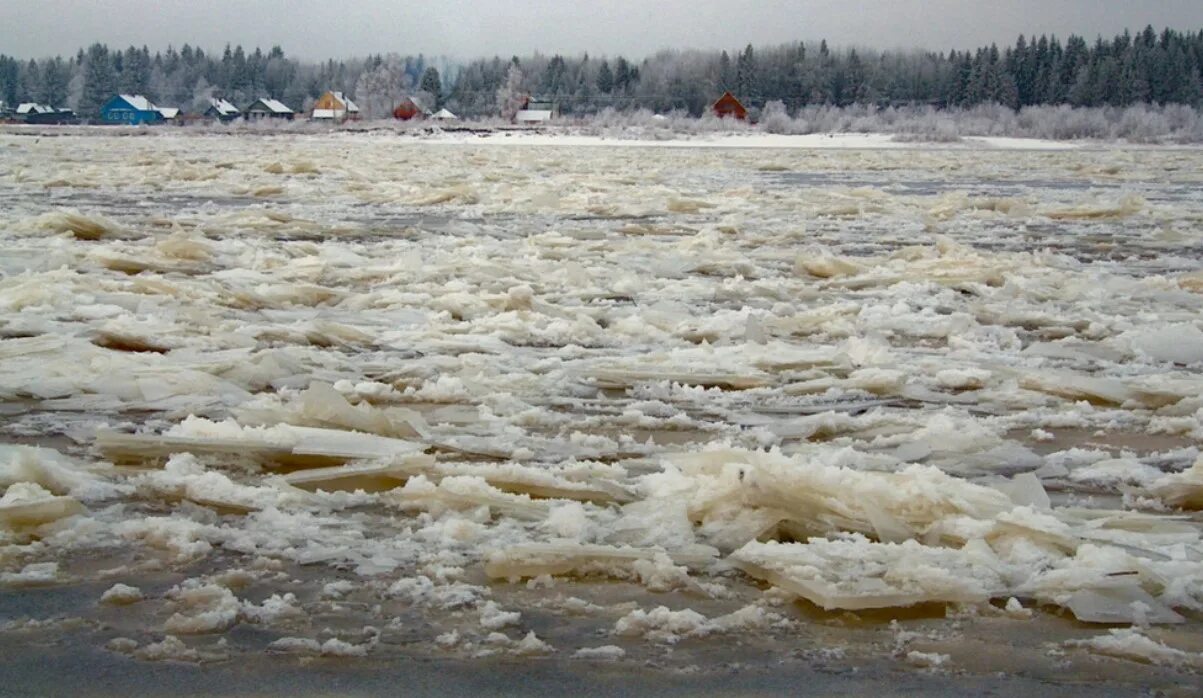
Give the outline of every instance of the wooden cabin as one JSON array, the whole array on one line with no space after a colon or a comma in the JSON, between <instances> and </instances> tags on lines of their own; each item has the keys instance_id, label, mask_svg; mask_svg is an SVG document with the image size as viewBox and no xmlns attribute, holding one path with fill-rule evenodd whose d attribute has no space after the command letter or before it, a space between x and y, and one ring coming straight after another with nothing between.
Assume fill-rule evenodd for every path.
<instances>
[{"instance_id":1,"label":"wooden cabin","mask_svg":"<svg viewBox=\"0 0 1203 698\"><path fill-rule=\"evenodd\" d=\"M719 99L715 101L711 108L714 114L720 118L732 117L742 121L746 121L748 117L748 111L740 101L728 90Z\"/></svg>"},{"instance_id":2,"label":"wooden cabin","mask_svg":"<svg viewBox=\"0 0 1203 698\"><path fill-rule=\"evenodd\" d=\"M288 106L277 100L269 98L260 98L246 107L243 111L247 120L275 119L284 120L293 120L294 112Z\"/></svg>"},{"instance_id":3,"label":"wooden cabin","mask_svg":"<svg viewBox=\"0 0 1203 698\"><path fill-rule=\"evenodd\" d=\"M214 119L223 122L228 122L236 119L241 116L241 111L231 103L226 100L217 98L209 98L209 107L204 114L207 119Z\"/></svg>"}]
</instances>

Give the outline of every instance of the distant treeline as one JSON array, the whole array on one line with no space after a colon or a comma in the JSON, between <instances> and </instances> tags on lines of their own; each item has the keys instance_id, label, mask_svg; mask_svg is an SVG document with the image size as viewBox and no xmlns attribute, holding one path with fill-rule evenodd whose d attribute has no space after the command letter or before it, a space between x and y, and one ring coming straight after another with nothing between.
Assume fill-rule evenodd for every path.
<instances>
[{"instance_id":1,"label":"distant treeline","mask_svg":"<svg viewBox=\"0 0 1203 698\"><path fill-rule=\"evenodd\" d=\"M464 116L496 115L520 93L557 101L564 114L592 114L608 107L618 110L684 111L698 116L722 92L729 89L754 110L780 100L791 113L809 105L928 105L944 108L994 103L1013 108L1035 105L1120 106L1143 103L1203 105L1203 32L1146 29L1090 43L1082 37L1020 37L1014 46L950 52L831 49L826 42L789 44L736 51L664 51L637 62L623 57L545 56L480 59L457 65L420 56L380 55L355 60L309 63L287 57L279 47L247 53L239 46L217 55L187 46L151 54L146 47L116 51L98 43L72 57L24 61L0 54L0 99L12 105L26 100L73 107L86 119L114 92L140 93L165 106L201 108L210 96L222 96L241 106L259 96L274 96L295 109L305 109L326 89L340 90L354 96L371 116L379 116L400 97L415 92Z\"/></svg>"}]
</instances>

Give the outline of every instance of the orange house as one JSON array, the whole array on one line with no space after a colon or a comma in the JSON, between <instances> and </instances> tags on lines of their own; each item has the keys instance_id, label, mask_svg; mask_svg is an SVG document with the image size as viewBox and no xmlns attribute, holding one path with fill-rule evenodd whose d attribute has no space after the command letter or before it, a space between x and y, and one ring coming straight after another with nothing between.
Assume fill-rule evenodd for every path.
<instances>
[{"instance_id":1,"label":"orange house","mask_svg":"<svg viewBox=\"0 0 1203 698\"><path fill-rule=\"evenodd\" d=\"M728 90L712 105L712 110L716 116L722 118L733 117L739 120L747 120L748 114L747 110L737 98Z\"/></svg>"},{"instance_id":2,"label":"orange house","mask_svg":"<svg viewBox=\"0 0 1203 698\"><path fill-rule=\"evenodd\" d=\"M359 109L349 97L345 96L342 92L328 91L319 98L313 107L311 118L315 120L333 120L337 121L348 120L355 120L359 118Z\"/></svg>"}]
</instances>

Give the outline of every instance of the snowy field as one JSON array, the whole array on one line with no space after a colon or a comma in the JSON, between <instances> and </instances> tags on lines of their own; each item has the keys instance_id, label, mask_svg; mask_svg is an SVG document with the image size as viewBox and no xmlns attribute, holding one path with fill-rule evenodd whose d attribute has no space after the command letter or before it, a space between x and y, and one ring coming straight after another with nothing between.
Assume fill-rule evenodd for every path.
<instances>
[{"instance_id":1,"label":"snowy field","mask_svg":"<svg viewBox=\"0 0 1203 698\"><path fill-rule=\"evenodd\" d=\"M1203 149L1134 149L978 139L933 148L876 137L747 137L662 147L540 136L447 136L429 142L386 134L239 136L99 131L56 137L0 133L0 657L0 672L44 690L87 676L156 670L159 677L238 675L261 686L297 671L338 671L346 689L410 662L428 672L548 672L556 676L754 692L789 677L834 690L1015 690L1074 695L1197 687L1203 664L1203 374Z\"/></svg>"}]
</instances>

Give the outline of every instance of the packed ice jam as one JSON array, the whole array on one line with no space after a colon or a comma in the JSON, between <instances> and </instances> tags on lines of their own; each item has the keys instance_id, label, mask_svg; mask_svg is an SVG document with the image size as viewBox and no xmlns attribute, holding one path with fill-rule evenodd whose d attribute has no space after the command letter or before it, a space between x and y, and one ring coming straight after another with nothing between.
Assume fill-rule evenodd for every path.
<instances>
[{"instance_id":1,"label":"packed ice jam","mask_svg":"<svg viewBox=\"0 0 1203 698\"><path fill-rule=\"evenodd\" d=\"M1203 151L1107 147L1044 152L985 144L892 150L524 144L521 138L438 142L384 135L126 135L105 132L58 138L0 135L0 593L7 600L0 637L74 637L141 660L213 661L263 655L345 657L525 655L696 670L708 647L747 643L744 658L854 664L875 655L915 671L995 671L1013 649L1034 672L1120 665L1125 676L1175 677L1203 668L1203 459L1203 228ZM60 613L17 614L18 599L68 585L92 590L89 602ZM257 641L230 635L240 625L258 626Z\"/></svg>"}]
</instances>

